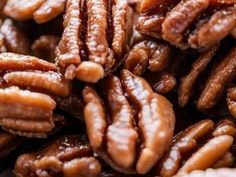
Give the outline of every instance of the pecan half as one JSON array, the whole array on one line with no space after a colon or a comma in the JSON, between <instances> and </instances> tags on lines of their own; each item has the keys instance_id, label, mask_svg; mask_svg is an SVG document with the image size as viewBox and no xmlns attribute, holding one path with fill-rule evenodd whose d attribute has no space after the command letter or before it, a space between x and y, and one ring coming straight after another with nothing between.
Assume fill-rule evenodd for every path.
<instances>
[{"instance_id":1,"label":"pecan half","mask_svg":"<svg viewBox=\"0 0 236 177\"><path fill-rule=\"evenodd\" d=\"M132 29L132 10L126 0L109 1L101 0L90 0L86 1L78 0L67 0L66 13L64 17L64 31L57 49L57 64L64 71L66 79L72 79L76 78L83 81L95 83L117 67L122 62L122 58L127 50L127 46L129 46Z\"/></svg>"},{"instance_id":2,"label":"pecan half","mask_svg":"<svg viewBox=\"0 0 236 177\"><path fill-rule=\"evenodd\" d=\"M2 25L0 25L0 34L2 35L3 39L2 45L4 45L6 49L2 52L7 52L5 51L21 54L29 54L29 42L26 36L16 27L11 19L5 19Z\"/></svg>"},{"instance_id":3,"label":"pecan half","mask_svg":"<svg viewBox=\"0 0 236 177\"><path fill-rule=\"evenodd\" d=\"M0 56L1 86L0 93L1 96L0 101L1 112L0 110L0 124L4 129L23 136L44 137L54 128L53 115L53 111L56 107L56 103L53 98L48 95L54 96L65 97L69 95L70 89L69 82L62 78L60 74L57 72L58 68L55 65L39 59L35 57L9 53L2 53Z\"/></svg>"},{"instance_id":4,"label":"pecan half","mask_svg":"<svg viewBox=\"0 0 236 177\"><path fill-rule=\"evenodd\" d=\"M14 135L2 130L0 130L0 159L4 158L6 156L11 152L21 145L24 141L24 139L15 135Z\"/></svg>"},{"instance_id":5,"label":"pecan half","mask_svg":"<svg viewBox=\"0 0 236 177\"><path fill-rule=\"evenodd\" d=\"M174 177L219 177L234 176L236 171L236 169L232 168L223 168L219 169L208 169L204 171L198 170L196 170L188 174L178 175Z\"/></svg>"},{"instance_id":6,"label":"pecan half","mask_svg":"<svg viewBox=\"0 0 236 177\"><path fill-rule=\"evenodd\" d=\"M185 106L191 98L197 98L197 108L201 111L208 112L214 109L217 105L226 92L226 90L233 81L235 77L235 60L236 52L235 46L226 52L222 54L223 48L218 49L218 46L215 46L210 49L200 54L198 58L193 62L192 67L188 73L188 74L182 77L179 87L178 92L178 101L180 106ZM232 103L229 98L227 103Z\"/></svg>"},{"instance_id":7,"label":"pecan half","mask_svg":"<svg viewBox=\"0 0 236 177\"><path fill-rule=\"evenodd\" d=\"M55 177L59 176L68 177L85 177L83 176L97 177L101 170L101 165L99 161L94 157L91 149L84 139L82 137L75 135L68 135L55 140L45 147L35 152L21 155L17 160L14 171L17 177L27 176L38 177L42 177L46 176Z\"/></svg>"},{"instance_id":8,"label":"pecan half","mask_svg":"<svg viewBox=\"0 0 236 177\"><path fill-rule=\"evenodd\" d=\"M235 103L236 99L236 88L234 87L235 88L231 88L227 90L227 94L228 98L227 97L228 108L230 112L233 117L236 117L236 101Z\"/></svg>"},{"instance_id":9,"label":"pecan half","mask_svg":"<svg viewBox=\"0 0 236 177\"><path fill-rule=\"evenodd\" d=\"M234 138L236 129L234 123L227 119L223 119L215 128L214 122L210 120L204 120L197 123L193 125L181 132L177 135L171 148L162 161L159 166L159 172L161 176L165 177L169 177L174 176L177 172L177 176L182 174L189 173L195 170L204 170L208 168L227 167L233 165L232 155L230 149L233 143Z\"/></svg>"},{"instance_id":10,"label":"pecan half","mask_svg":"<svg viewBox=\"0 0 236 177\"><path fill-rule=\"evenodd\" d=\"M126 70L122 70L120 79L115 76L111 76L108 80L107 93L107 97L110 114L106 114L105 104L95 90L90 87L86 87L83 92L84 101L85 101L84 115L87 131L92 148L113 168L123 173L133 173L136 171L140 174L144 174L148 172L163 155L170 146L174 126L175 122L175 118L172 107L168 100L162 96L153 92L150 86L143 78L134 75ZM132 109L136 107L137 113ZM138 127L139 131L137 131L135 127ZM108 122L110 117L111 123ZM136 152L138 148L140 152ZM138 122L135 123L136 118Z\"/></svg>"},{"instance_id":11,"label":"pecan half","mask_svg":"<svg viewBox=\"0 0 236 177\"><path fill-rule=\"evenodd\" d=\"M32 1L23 0L17 1L19 0L8 0L4 8L4 13L8 16L14 19L19 20L28 20L33 18L37 23L43 23L47 22L51 20L60 14L63 13L65 7L66 1L67 0L30 0Z\"/></svg>"},{"instance_id":12,"label":"pecan half","mask_svg":"<svg viewBox=\"0 0 236 177\"><path fill-rule=\"evenodd\" d=\"M139 18L136 29L142 34L150 36L157 38L161 38L180 48L185 49L190 47L195 48L208 48L218 43L228 35L230 34L235 27L236 20L235 19L235 9L236 11L235 1L211 0L180 0L176 1L150 0L143 0L140 7L141 15Z\"/></svg>"}]
</instances>

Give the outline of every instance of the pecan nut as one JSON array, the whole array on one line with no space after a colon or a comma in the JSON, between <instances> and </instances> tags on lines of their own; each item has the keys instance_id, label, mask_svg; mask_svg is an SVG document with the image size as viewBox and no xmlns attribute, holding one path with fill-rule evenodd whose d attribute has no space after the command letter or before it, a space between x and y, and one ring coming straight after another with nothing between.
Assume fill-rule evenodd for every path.
<instances>
[{"instance_id":1,"label":"pecan nut","mask_svg":"<svg viewBox=\"0 0 236 177\"><path fill-rule=\"evenodd\" d=\"M176 46L184 49L189 47L196 48L208 48L218 43L228 35L232 32L236 25L236 7L234 1L221 1L195 0L165 1L149 0L145 0L141 2L140 10L142 14L138 21L137 26L137 30L142 34L143 34L158 38L161 38L167 41Z\"/></svg>"},{"instance_id":2,"label":"pecan nut","mask_svg":"<svg viewBox=\"0 0 236 177\"><path fill-rule=\"evenodd\" d=\"M171 176L189 173L195 170L204 170L208 168L230 167L234 164L232 154L230 151L235 136L236 127L234 123L227 119L223 119L225 120L220 121L216 127L214 122L210 120L204 120L197 123L189 127L177 135L171 148L162 161L159 166L159 172L161 176L166 177L171 177Z\"/></svg>"},{"instance_id":3,"label":"pecan nut","mask_svg":"<svg viewBox=\"0 0 236 177\"><path fill-rule=\"evenodd\" d=\"M203 53L195 60L189 73L182 78L180 84L178 92L178 97L179 105L184 106L187 104L190 98L198 96L197 108L202 111L209 111L215 107L216 107L220 100L226 92L226 90L232 82L235 76L235 68L236 70L235 63L235 46L227 53L223 55L222 54L218 56L217 54L223 50L223 48L218 50L218 46L216 46ZM210 75L208 70L211 70ZM217 58L219 61L215 62ZM207 73L209 76L205 76ZM200 96L197 95L200 93Z\"/></svg>"},{"instance_id":4,"label":"pecan nut","mask_svg":"<svg viewBox=\"0 0 236 177\"><path fill-rule=\"evenodd\" d=\"M51 20L60 14L64 12L65 4L66 4L66 0L33 0L29 1L25 0L17 1L19 0L8 0L4 8L4 13L8 16L14 19L19 20L28 20L33 18L37 23L43 23L47 22Z\"/></svg>"},{"instance_id":5,"label":"pecan nut","mask_svg":"<svg viewBox=\"0 0 236 177\"><path fill-rule=\"evenodd\" d=\"M83 81L95 83L118 66L120 64L130 42L132 27L132 20L131 16L133 11L126 0L109 1L101 0L90 0L86 1L78 0L67 0L66 13L64 17L64 31L57 49L57 63L63 70L67 79L71 79L76 78Z\"/></svg>"},{"instance_id":6,"label":"pecan nut","mask_svg":"<svg viewBox=\"0 0 236 177\"><path fill-rule=\"evenodd\" d=\"M120 80L117 76L112 76L108 79L107 90L107 97L109 109L111 114L107 115L107 111L104 107L105 104L95 90L90 87L86 87L83 92L84 102L85 100L84 116L88 135L92 148L113 168L123 173L134 173L145 174L159 161L169 147L171 142L175 122L175 118L172 106L166 98L156 93L154 93L148 83L142 78L134 75L127 70L122 70ZM139 131L136 130L135 126L139 127ZM136 152L138 148L141 152ZM136 118L138 122L135 123ZM105 147L102 145L105 143ZM108 122L110 119L111 123Z\"/></svg>"},{"instance_id":7,"label":"pecan nut","mask_svg":"<svg viewBox=\"0 0 236 177\"><path fill-rule=\"evenodd\" d=\"M14 171L17 177L25 176L40 177L48 176L53 177L61 176L66 177L85 177L83 176L97 177L101 171L101 165L99 161L93 156L93 151L86 142L83 137L76 135L68 135L55 140L45 147L35 152L19 156L15 165L15 169Z\"/></svg>"},{"instance_id":8,"label":"pecan nut","mask_svg":"<svg viewBox=\"0 0 236 177\"><path fill-rule=\"evenodd\" d=\"M65 97L69 95L70 90L70 86L69 82L62 78L58 72L58 68L53 64L39 59L35 57L10 53L1 53L0 58L1 84L0 95L1 93L0 104L1 109L0 114L0 125L5 129L14 133L25 136L44 137L54 128L53 115L53 111L56 107L56 103L52 97L55 96Z\"/></svg>"},{"instance_id":9,"label":"pecan nut","mask_svg":"<svg viewBox=\"0 0 236 177\"><path fill-rule=\"evenodd\" d=\"M24 33L21 32L13 22L11 19L5 19L2 25L0 25L0 33L2 37L1 47L2 46L6 49L4 50L0 50L3 52L9 52L21 54L29 54L30 49L29 48L29 41Z\"/></svg>"}]
</instances>

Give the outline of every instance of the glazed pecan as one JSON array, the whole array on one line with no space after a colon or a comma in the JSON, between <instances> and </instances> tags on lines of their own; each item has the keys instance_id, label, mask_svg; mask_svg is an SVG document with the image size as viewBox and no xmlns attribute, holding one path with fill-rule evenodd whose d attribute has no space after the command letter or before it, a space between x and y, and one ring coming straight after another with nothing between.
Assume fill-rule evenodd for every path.
<instances>
[{"instance_id":1,"label":"glazed pecan","mask_svg":"<svg viewBox=\"0 0 236 177\"><path fill-rule=\"evenodd\" d=\"M53 63L55 63L56 53L56 48L59 42L60 38L56 36L52 35L43 35L41 36L35 40L31 47L31 49L33 53L33 55L39 58L42 58Z\"/></svg>"},{"instance_id":2,"label":"glazed pecan","mask_svg":"<svg viewBox=\"0 0 236 177\"><path fill-rule=\"evenodd\" d=\"M48 95L64 97L69 96L70 88L69 82L62 78L58 72L58 68L53 64L39 59L35 57L10 53L2 53L0 57L1 85L0 94L0 125L5 129L11 132L25 136L44 137L54 128L53 117L53 111L56 107L56 103L53 98Z\"/></svg>"},{"instance_id":3,"label":"glazed pecan","mask_svg":"<svg viewBox=\"0 0 236 177\"><path fill-rule=\"evenodd\" d=\"M199 110L206 111L214 107L218 102L225 92L230 82L231 83L235 76L236 67L235 63L236 55L236 49L234 46L225 56L218 58L218 62L216 62L214 67L212 67L211 72L205 84L202 90L200 88L200 96L197 102L197 107ZM178 92L179 100L179 105L185 106L190 98L194 93L198 89L195 87L199 85L199 80L203 75L207 67L212 64L214 58L218 47L216 46L203 53L195 60L189 73L181 79L181 81ZM205 83L200 82L201 85Z\"/></svg>"},{"instance_id":4,"label":"glazed pecan","mask_svg":"<svg viewBox=\"0 0 236 177\"><path fill-rule=\"evenodd\" d=\"M154 93L149 85L144 79L133 74L127 70L123 70L121 73L120 79L116 76L109 77L107 85L107 103L109 108L107 108L103 105L105 104L95 90L87 86L83 92L83 97L85 102L84 115L87 131L91 146L98 154L103 159L114 169L123 173L134 173L145 174L159 161L170 145L175 122L175 118L172 106L166 98L156 93ZM109 109L110 114L107 113Z\"/></svg>"},{"instance_id":5,"label":"glazed pecan","mask_svg":"<svg viewBox=\"0 0 236 177\"><path fill-rule=\"evenodd\" d=\"M170 177L175 175L189 173L195 170L204 170L208 168L231 167L234 163L232 155L230 149L233 143L234 138L236 134L236 128L234 123L228 119L224 119L219 122L217 126L215 126L213 121L209 120L204 120L197 123L193 125L181 132L177 135L170 150L166 155L161 163L160 162L159 172L162 177Z\"/></svg>"},{"instance_id":6,"label":"glazed pecan","mask_svg":"<svg viewBox=\"0 0 236 177\"><path fill-rule=\"evenodd\" d=\"M125 58L124 64L124 68L128 69L128 70L137 75L141 75L147 79L150 84L154 90L154 91L158 93L163 94L167 93L174 89L176 85L176 78L177 69L179 72L179 63L177 62L182 62L182 60L176 57L175 60L172 60L172 56L174 52L173 48L169 45L164 43L159 42L149 39L141 40L141 41L134 45Z\"/></svg>"},{"instance_id":7,"label":"glazed pecan","mask_svg":"<svg viewBox=\"0 0 236 177\"><path fill-rule=\"evenodd\" d=\"M188 174L177 175L174 177L223 177L234 176L236 172L236 169L232 168L221 168L219 169L208 169L204 171L198 170L196 170Z\"/></svg>"},{"instance_id":8,"label":"glazed pecan","mask_svg":"<svg viewBox=\"0 0 236 177\"><path fill-rule=\"evenodd\" d=\"M235 1L199 0L182 0L174 1L166 0L168 1L150 0L143 0L140 7L140 10L142 14L137 24L137 29L140 33L154 37L163 39L167 41L176 46L184 49L189 47L196 48L207 48L212 46L216 44L232 32L236 25L236 10Z\"/></svg>"},{"instance_id":9,"label":"glazed pecan","mask_svg":"<svg viewBox=\"0 0 236 177\"><path fill-rule=\"evenodd\" d=\"M37 23L43 23L47 22L51 20L63 12L65 8L66 0L29 0L31 1L25 0L8 0L4 8L4 13L8 16L16 20L28 20L33 18Z\"/></svg>"},{"instance_id":10,"label":"glazed pecan","mask_svg":"<svg viewBox=\"0 0 236 177\"><path fill-rule=\"evenodd\" d=\"M29 54L29 42L25 34L24 34L16 27L11 19L5 19L2 25L0 25L1 42L1 46L2 46L6 49L4 50L0 50L3 52L9 52L21 54Z\"/></svg>"},{"instance_id":11,"label":"glazed pecan","mask_svg":"<svg viewBox=\"0 0 236 177\"><path fill-rule=\"evenodd\" d=\"M67 79L71 79L76 78L83 81L95 83L102 78L109 72L117 67L126 51L131 37L132 23L132 10L126 0L107 1L105 0L90 0L86 1L78 0L67 0L66 13L64 17L64 31L57 50L57 63L59 67L61 67L64 72Z\"/></svg>"},{"instance_id":12,"label":"glazed pecan","mask_svg":"<svg viewBox=\"0 0 236 177\"><path fill-rule=\"evenodd\" d=\"M15 135L14 135L2 130L0 130L0 159L1 159L17 148L19 145L23 143L24 139Z\"/></svg>"},{"instance_id":13,"label":"glazed pecan","mask_svg":"<svg viewBox=\"0 0 236 177\"><path fill-rule=\"evenodd\" d=\"M45 147L35 152L19 156L15 165L15 169L14 171L17 177L27 176L36 177L56 177L60 176L65 177L83 177L87 176L92 177L97 177L101 171L101 165L99 161L93 156L93 152L89 146L86 142L84 138L77 135L68 135L55 140Z\"/></svg>"},{"instance_id":14,"label":"glazed pecan","mask_svg":"<svg viewBox=\"0 0 236 177\"><path fill-rule=\"evenodd\" d=\"M234 87L235 88L231 88L227 90L227 94L228 98L227 97L228 108L233 117L236 117L236 101L235 103L236 99L236 88Z\"/></svg>"}]
</instances>

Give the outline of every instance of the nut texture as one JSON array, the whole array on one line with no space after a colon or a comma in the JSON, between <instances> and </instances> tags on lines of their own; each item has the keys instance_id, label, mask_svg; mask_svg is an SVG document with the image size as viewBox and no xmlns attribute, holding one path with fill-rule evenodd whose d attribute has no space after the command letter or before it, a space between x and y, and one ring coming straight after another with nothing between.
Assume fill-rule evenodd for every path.
<instances>
[{"instance_id":1,"label":"nut texture","mask_svg":"<svg viewBox=\"0 0 236 177\"><path fill-rule=\"evenodd\" d=\"M153 92L148 83L143 78L133 75L127 70L122 70L120 78L112 75L107 82L107 97L109 109L111 114L107 115L104 106L105 102L102 101L101 97L97 94L95 90L90 87L86 87L83 92L83 95L85 103L84 114L87 131L92 148L110 165L117 170L123 173L133 173L136 171L141 174L147 173L164 154L169 147L171 142L175 122L175 118L172 107L168 100L162 96ZM136 126L139 127L139 132L136 131ZM111 125L107 122L111 118ZM107 145L103 148L103 141ZM134 123L137 118L138 123ZM140 148L140 152L135 151ZM138 148L139 141L141 143Z\"/></svg>"},{"instance_id":2,"label":"nut texture","mask_svg":"<svg viewBox=\"0 0 236 177\"><path fill-rule=\"evenodd\" d=\"M42 177L46 176L51 177L55 177L59 176L66 177L82 177L86 176L97 177L101 170L101 165L99 161L94 157L91 149L84 139L76 135L68 135L55 140L45 147L35 152L19 156L15 165L15 169L14 171L17 177L27 176L38 177Z\"/></svg>"}]
</instances>

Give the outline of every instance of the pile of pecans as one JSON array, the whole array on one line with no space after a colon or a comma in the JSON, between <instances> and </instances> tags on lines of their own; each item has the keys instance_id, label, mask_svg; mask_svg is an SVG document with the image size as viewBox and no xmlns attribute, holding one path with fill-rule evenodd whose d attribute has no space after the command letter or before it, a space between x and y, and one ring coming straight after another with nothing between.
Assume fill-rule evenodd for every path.
<instances>
[{"instance_id":1,"label":"pile of pecans","mask_svg":"<svg viewBox=\"0 0 236 177\"><path fill-rule=\"evenodd\" d=\"M12 177L171 177L234 177L236 173L236 151L235 147L236 127L236 0L63 0L0 0L0 173L6 169L12 171Z\"/></svg>"}]
</instances>

